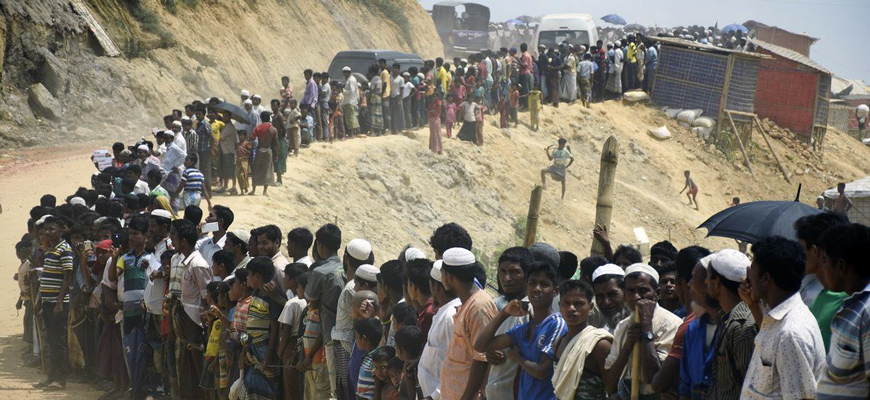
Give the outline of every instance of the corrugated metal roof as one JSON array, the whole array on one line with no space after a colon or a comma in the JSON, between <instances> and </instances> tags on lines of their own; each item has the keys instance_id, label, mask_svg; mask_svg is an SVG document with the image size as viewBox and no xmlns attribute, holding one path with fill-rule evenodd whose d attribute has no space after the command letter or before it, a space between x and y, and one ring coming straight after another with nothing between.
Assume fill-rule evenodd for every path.
<instances>
[{"instance_id":1,"label":"corrugated metal roof","mask_svg":"<svg viewBox=\"0 0 870 400\"><path fill-rule=\"evenodd\" d=\"M759 47L769 51L777 55L821 72L827 74L832 74L821 65L809 58L795 51L757 39L752 39L752 43Z\"/></svg>"},{"instance_id":2,"label":"corrugated metal roof","mask_svg":"<svg viewBox=\"0 0 870 400\"><path fill-rule=\"evenodd\" d=\"M667 37L647 37L647 39L660 42L664 44L680 46L686 48L691 48L704 51L708 51L725 55L734 54L755 58L770 58L769 56L757 53L728 49L707 44L703 44L698 42L677 38Z\"/></svg>"}]
</instances>

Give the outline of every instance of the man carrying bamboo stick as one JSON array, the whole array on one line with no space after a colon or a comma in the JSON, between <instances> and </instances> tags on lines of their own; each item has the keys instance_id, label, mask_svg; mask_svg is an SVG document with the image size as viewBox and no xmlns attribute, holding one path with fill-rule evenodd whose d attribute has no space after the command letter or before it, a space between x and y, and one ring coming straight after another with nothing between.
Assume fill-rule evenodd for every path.
<instances>
[{"instance_id":1,"label":"man carrying bamboo stick","mask_svg":"<svg viewBox=\"0 0 870 400\"><path fill-rule=\"evenodd\" d=\"M634 312L627 318L619 322L614 332L614 341L610 353L605 362L607 375L604 380L606 393L611 394L618 393L621 400L629 400L633 379L639 375L640 399L651 399L655 393L651 384L653 378L670 351L677 330L682 323L681 319L658 305L656 290L659 278L658 273L649 265L638 263L630 266L625 270L625 305ZM634 351L640 351L639 365L633 367L630 362Z\"/></svg>"}]
</instances>

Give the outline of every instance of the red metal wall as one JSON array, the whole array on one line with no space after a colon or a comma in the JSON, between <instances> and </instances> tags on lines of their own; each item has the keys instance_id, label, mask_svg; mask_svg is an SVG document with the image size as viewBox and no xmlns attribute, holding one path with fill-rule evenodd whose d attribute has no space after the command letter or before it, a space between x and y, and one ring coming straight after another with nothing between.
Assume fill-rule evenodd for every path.
<instances>
[{"instance_id":1,"label":"red metal wall","mask_svg":"<svg viewBox=\"0 0 870 400\"><path fill-rule=\"evenodd\" d=\"M781 127L787 128L796 133L807 134L812 133L815 100L818 78L818 72L809 72L805 69L800 68L801 64L759 49L759 51L772 56L772 59L762 59L758 74L758 81L755 100L755 111L762 118L768 118Z\"/></svg>"}]
</instances>

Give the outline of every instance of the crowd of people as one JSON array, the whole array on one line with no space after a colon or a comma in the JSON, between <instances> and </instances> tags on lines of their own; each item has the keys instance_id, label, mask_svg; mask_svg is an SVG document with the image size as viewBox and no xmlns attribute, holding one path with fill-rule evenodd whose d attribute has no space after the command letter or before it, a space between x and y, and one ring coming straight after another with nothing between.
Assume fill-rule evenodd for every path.
<instances>
[{"instance_id":1,"label":"crowd of people","mask_svg":"<svg viewBox=\"0 0 870 400\"><path fill-rule=\"evenodd\" d=\"M751 256L732 249L711 250L692 245L679 250L668 241L652 245L648 261L632 246L619 246L613 251L606 229L597 228L593 235L604 244L604 255L582 258L544 243L506 249L492 266L483 266L474 255L472 238L462 226L450 222L433 231L426 250L408 245L391 260L375 259L376 244L359 237L348 241L336 224L285 230L274 224L244 230L231 208L211 204L206 215L198 205L187 204L179 215L171 204L171 194L157 185L160 173L144 147L139 161L118 159L123 176L94 175L91 188L81 188L60 203L48 194L31 210L26 233L14 248L21 263L16 277L22 294L17 306L24 307L25 364L43 367L47 379L33 385L44 390L64 390L68 381L86 382L105 392L100 399L374 399L629 399L634 386L642 399L864 399L870 394L866 349L870 347L870 274L862 264L862 252L870 243L870 229L831 212L801 218L794 225L796 241L771 236L752 244ZM181 181L203 183L202 178L186 170ZM148 186L150 192L134 194L133 190Z\"/></svg>"}]
</instances>

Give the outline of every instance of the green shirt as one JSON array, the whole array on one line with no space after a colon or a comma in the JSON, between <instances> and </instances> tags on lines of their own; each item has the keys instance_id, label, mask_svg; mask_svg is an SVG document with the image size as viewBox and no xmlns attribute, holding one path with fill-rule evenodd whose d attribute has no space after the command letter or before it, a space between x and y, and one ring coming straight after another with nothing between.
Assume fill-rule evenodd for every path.
<instances>
[{"instance_id":1,"label":"green shirt","mask_svg":"<svg viewBox=\"0 0 870 400\"><path fill-rule=\"evenodd\" d=\"M845 293L833 292L826 289L821 291L814 301L810 308L818 323L825 347L826 354L830 346L831 334L831 323L833 318L842 305L848 295Z\"/></svg>"}]
</instances>

